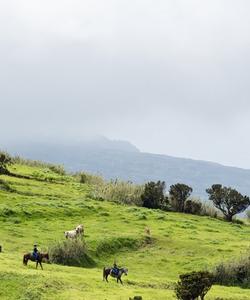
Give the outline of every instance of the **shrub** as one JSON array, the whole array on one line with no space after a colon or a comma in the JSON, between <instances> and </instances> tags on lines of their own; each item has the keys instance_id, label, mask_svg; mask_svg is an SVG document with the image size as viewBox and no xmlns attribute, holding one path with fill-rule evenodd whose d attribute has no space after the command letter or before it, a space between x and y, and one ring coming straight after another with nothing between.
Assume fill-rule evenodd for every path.
<instances>
[{"instance_id":1,"label":"shrub","mask_svg":"<svg viewBox=\"0 0 250 300\"><path fill-rule=\"evenodd\" d=\"M202 300L206 297L205 296L210 289L213 283L213 275L208 272L204 271L200 271L202 272L194 272L181 275L180 276L180 280L177 284L175 290L177 298L177 299L186 300L193 300L198 298L199 296L201 300Z\"/></svg>"},{"instance_id":2,"label":"shrub","mask_svg":"<svg viewBox=\"0 0 250 300\"><path fill-rule=\"evenodd\" d=\"M0 151L0 174L8 174L9 172L7 168L7 167L13 163L13 160L11 156L6 152Z\"/></svg>"},{"instance_id":3,"label":"shrub","mask_svg":"<svg viewBox=\"0 0 250 300\"><path fill-rule=\"evenodd\" d=\"M250 256L242 258L238 261L236 261L229 263L222 263L217 266L216 267L214 273L215 282L218 284L231 286L229 285L238 285L242 287L249 288L250 286Z\"/></svg>"},{"instance_id":4,"label":"shrub","mask_svg":"<svg viewBox=\"0 0 250 300\"><path fill-rule=\"evenodd\" d=\"M88 252L85 244L83 240L79 239L69 239L62 242L59 242L49 247L49 251L50 261L53 263L64 265L72 266L87 267L91 267L95 265L95 263L93 259L88 255Z\"/></svg>"},{"instance_id":5,"label":"shrub","mask_svg":"<svg viewBox=\"0 0 250 300\"><path fill-rule=\"evenodd\" d=\"M201 215L202 211L202 203L200 201L188 199L185 203L185 205L184 212L186 213L198 215Z\"/></svg>"},{"instance_id":6,"label":"shrub","mask_svg":"<svg viewBox=\"0 0 250 300\"><path fill-rule=\"evenodd\" d=\"M205 216L209 216L213 218L215 218L222 217L222 216L219 210L214 207L215 206L210 205L210 203L204 202L202 204L201 215Z\"/></svg>"},{"instance_id":7,"label":"shrub","mask_svg":"<svg viewBox=\"0 0 250 300\"><path fill-rule=\"evenodd\" d=\"M92 174L85 172L77 172L73 174L73 175L79 183L85 184L96 185L94 186L99 186L104 184L104 180L102 176Z\"/></svg>"}]
</instances>

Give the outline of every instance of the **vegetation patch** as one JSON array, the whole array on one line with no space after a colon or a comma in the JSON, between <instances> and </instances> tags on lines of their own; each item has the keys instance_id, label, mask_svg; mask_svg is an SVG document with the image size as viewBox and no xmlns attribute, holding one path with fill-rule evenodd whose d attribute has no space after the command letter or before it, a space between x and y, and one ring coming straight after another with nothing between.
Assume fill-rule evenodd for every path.
<instances>
[{"instance_id":1,"label":"vegetation patch","mask_svg":"<svg viewBox=\"0 0 250 300\"><path fill-rule=\"evenodd\" d=\"M90 256L88 253L86 246L83 240L79 239L69 239L62 242L58 242L53 245L49 247L49 252L50 262L62 265L64 265L82 267L87 267L87 268L95 266L95 262Z\"/></svg>"}]
</instances>

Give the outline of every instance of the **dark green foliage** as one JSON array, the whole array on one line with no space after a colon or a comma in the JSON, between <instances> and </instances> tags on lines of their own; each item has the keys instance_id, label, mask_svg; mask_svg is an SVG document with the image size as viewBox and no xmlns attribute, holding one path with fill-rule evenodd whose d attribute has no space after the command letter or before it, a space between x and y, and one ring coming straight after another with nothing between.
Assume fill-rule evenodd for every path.
<instances>
[{"instance_id":1,"label":"dark green foliage","mask_svg":"<svg viewBox=\"0 0 250 300\"><path fill-rule=\"evenodd\" d=\"M165 189L165 183L164 181L152 182L153 181L146 183L145 186L144 190L141 196L142 204L143 207L151 208L156 209L161 209L166 207L168 202L168 200L164 193Z\"/></svg>"},{"instance_id":2,"label":"dark green foliage","mask_svg":"<svg viewBox=\"0 0 250 300\"><path fill-rule=\"evenodd\" d=\"M193 214L197 215L201 215L202 213L202 203L200 201L196 201L189 199L185 202L185 207L184 209L185 213Z\"/></svg>"},{"instance_id":3,"label":"dark green foliage","mask_svg":"<svg viewBox=\"0 0 250 300\"><path fill-rule=\"evenodd\" d=\"M87 175L84 173L80 173L80 178L79 182L83 184L87 182Z\"/></svg>"},{"instance_id":4,"label":"dark green foliage","mask_svg":"<svg viewBox=\"0 0 250 300\"><path fill-rule=\"evenodd\" d=\"M11 156L8 153L0 151L0 174L8 174L9 172L7 168L7 167L13 163Z\"/></svg>"},{"instance_id":5,"label":"dark green foliage","mask_svg":"<svg viewBox=\"0 0 250 300\"><path fill-rule=\"evenodd\" d=\"M233 286L237 285L246 288L250 288L250 257L245 257L238 261L230 263L222 263L218 265L215 269L214 273L215 283L217 284L229 286Z\"/></svg>"},{"instance_id":6,"label":"dark green foliage","mask_svg":"<svg viewBox=\"0 0 250 300\"><path fill-rule=\"evenodd\" d=\"M179 183L173 185L172 186L171 184L169 192L171 205L173 209L174 210L178 212L184 212L185 208L185 203L188 198L191 194L192 192L192 188L187 185Z\"/></svg>"},{"instance_id":7,"label":"dark green foliage","mask_svg":"<svg viewBox=\"0 0 250 300\"><path fill-rule=\"evenodd\" d=\"M245 196L244 196L234 189L233 189L229 187L224 187L223 188L221 184L213 184L212 187L206 190L209 195L209 200L211 200L216 208L220 210L223 214L226 220L231 222L234 215L235 215L242 212L250 205L250 201L249 197Z\"/></svg>"},{"instance_id":8,"label":"dark green foliage","mask_svg":"<svg viewBox=\"0 0 250 300\"><path fill-rule=\"evenodd\" d=\"M212 286L213 282L213 275L208 272L204 271L200 271L202 272L194 272L181 275L180 276L180 280L177 284L175 290L177 299L186 300L193 300L198 299L199 296L201 300L202 300L206 297L205 296Z\"/></svg>"},{"instance_id":9,"label":"dark green foliage","mask_svg":"<svg viewBox=\"0 0 250 300\"><path fill-rule=\"evenodd\" d=\"M64 265L72 266L87 267L91 267L95 266L95 262L94 261L88 254L88 252L85 244L83 240L79 239L69 239L62 242L59 242L53 245L49 248L49 252L50 260L53 263Z\"/></svg>"}]
</instances>

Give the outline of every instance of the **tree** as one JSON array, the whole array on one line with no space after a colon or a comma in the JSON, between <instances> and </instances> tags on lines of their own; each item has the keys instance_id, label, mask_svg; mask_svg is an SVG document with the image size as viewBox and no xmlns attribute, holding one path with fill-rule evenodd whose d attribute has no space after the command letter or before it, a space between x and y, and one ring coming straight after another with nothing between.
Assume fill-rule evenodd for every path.
<instances>
[{"instance_id":1,"label":"tree","mask_svg":"<svg viewBox=\"0 0 250 300\"><path fill-rule=\"evenodd\" d=\"M145 184L144 190L141 196L142 204L143 207L151 208L155 209L159 208L163 208L166 204L167 203L167 199L165 195L164 196L165 187L165 183L163 180L162 182L160 181L154 182L152 181Z\"/></svg>"},{"instance_id":2,"label":"tree","mask_svg":"<svg viewBox=\"0 0 250 300\"><path fill-rule=\"evenodd\" d=\"M180 280L177 284L175 290L175 294L176 292L177 299L186 300L193 300L198 299L199 296L201 300L202 300L206 297L205 296L212 286L214 279L213 280L213 275L208 272L204 272L200 271L202 272L194 272L181 275L180 276Z\"/></svg>"},{"instance_id":3,"label":"tree","mask_svg":"<svg viewBox=\"0 0 250 300\"><path fill-rule=\"evenodd\" d=\"M8 165L12 164L12 159L10 155L8 153L0 151L0 175L3 174L8 174L9 172L7 168Z\"/></svg>"},{"instance_id":4,"label":"tree","mask_svg":"<svg viewBox=\"0 0 250 300\"><path fill-rule=\"evenodd\" d=\"M209 200L211 200L216 208L220 210L223 214L224 215L226 220L230 222L232 221L234 215L235 215L242 212L250 205L250 198L241 194L236 190L229 187L224 187L223 188L221 184L215 184L210 188L205 191L209 194Z\"/></svg>"},{"instance_id":5,"label":"tree","mask_svg":"<svg viewBox=\"0 0 250 300\"><path fill-rule=\"evenodd\" d=\"M192 188L187 185L179 183L176 184L172 185L171 186L169 192L171 204L174 209L179 212L184 212L185 208L185 202L191 194L193 190L192 189Z\"/></svg>"}]
</instances>

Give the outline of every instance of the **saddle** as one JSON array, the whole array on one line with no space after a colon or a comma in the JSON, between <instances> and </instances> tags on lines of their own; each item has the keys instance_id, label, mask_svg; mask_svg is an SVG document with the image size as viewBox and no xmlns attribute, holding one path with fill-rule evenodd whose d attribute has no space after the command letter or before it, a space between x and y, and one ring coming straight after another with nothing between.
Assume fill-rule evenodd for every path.
<instances>
[{"instance_id":1,"label":"saddle","mask_svg":"<svg viewBox=\"0 0 250 300\"><path fill-rule=\"evenodd\" d=\"M31 253L31 258L36 261L37 259L38 261L40 255L38 252L36 255L33 253Z\"/></svg>"},{"instance_id":2,"label":"saddle","mask_svg":"<svg viewBox=\"0 0 250 300\"><path fill-rule=\"evenodd\" d=\"M119 273L119 269L117 268L112 268L111 273L114 275L118 275Z\"/></svg>"}]
</instances>

